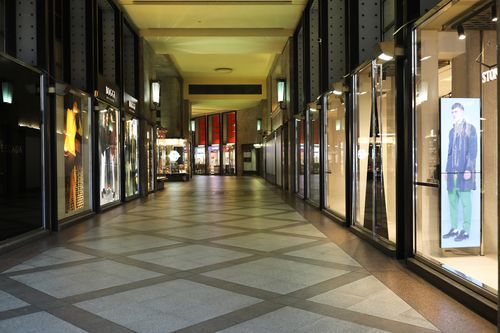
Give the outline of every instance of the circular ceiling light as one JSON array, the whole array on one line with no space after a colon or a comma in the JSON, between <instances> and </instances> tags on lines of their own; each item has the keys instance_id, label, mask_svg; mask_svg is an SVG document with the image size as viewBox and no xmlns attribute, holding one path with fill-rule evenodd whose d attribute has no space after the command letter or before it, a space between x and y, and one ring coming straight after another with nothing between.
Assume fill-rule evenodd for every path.
<instances>
[{"instance_id":1,"label":"circular ceiling light","mask_svg":"<svg viewBox=\"0 0 500 333\"><path fill-rule=\"evenodd\" d=\"M233 69L231 68L223 67L219 67L221 68L216 68L213 70L217 73L225 74L229 74L233 72Z\"/></svg>"}]
</instances>

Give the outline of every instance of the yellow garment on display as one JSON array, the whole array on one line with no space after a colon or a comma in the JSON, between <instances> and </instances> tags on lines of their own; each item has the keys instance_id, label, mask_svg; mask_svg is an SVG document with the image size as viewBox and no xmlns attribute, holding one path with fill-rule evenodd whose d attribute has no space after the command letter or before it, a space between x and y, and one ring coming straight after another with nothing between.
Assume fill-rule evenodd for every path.
<instances>
[{"instance_id":1,"label":"yellow garment on display","mask_svg":"<svg viewBox=\"0 0 500 333\"><path fill-rule=\"evenodd\" d=\"M75 114L72 109L68 108L66 112L66 125L65 134L64 151L74 156L76 156L75 142L75 137L77 132L76 119Z\"/></svg>"}]
</instances>

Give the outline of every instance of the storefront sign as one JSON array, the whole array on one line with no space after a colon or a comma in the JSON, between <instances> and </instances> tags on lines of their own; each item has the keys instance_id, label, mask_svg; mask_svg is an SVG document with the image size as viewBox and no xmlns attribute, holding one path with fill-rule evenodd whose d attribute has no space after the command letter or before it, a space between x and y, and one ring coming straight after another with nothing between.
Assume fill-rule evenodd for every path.
<instances>
[{"instance_id":1,"label":"storefront sign","mask_svg":"<svg viewBox=\"0 0 500 333\"><path fill-rule=\"evenodd\" d=\"M128 101L128 105L129 109L130 110L134 112L136 111L136 102L130 101Z\"/></svg>"},{"instance_id":2,"label":"storefront sign","mask_svg":"<svg viewBox=\"0 0 500 333\"><path fill-rule=\"evenodd\" d=\"M169 158L171 162L176 162L180 157L180 153L175 150L171 150L169 154Z\"/></svg>"},{"instance_id":3,"label":"storefront sign","mask_svg":"<svg viewBox=\"0 0 500 333\"><path fill-rule=\"evenodd\" d=\"M115 98L116 100L116 91L112 89L107 86L105 88L106 97L108 97L114 100Z\"/></svg>"},{"instance_id":4,"label":"storefront sign","mask_svg":"<svg viewBox=\"0 0 500 333\"><path fill-rule=\"evenodd\" d=\"M440 232L441 248L481 247L481 242L481 137L480 132L481 102L480 98L441 98L440 102L441 144L441 222Z\"/></svg>"},{"instance_id":5,"label":"storefront sign","mask_svg":"<svg viewBox=\"0 0 500 333\"><path fill-rule=\"evenodd\" d=\"M498 72L498 68L496 67L482 73L482 84L487 83L491 81L497 80Z\"/></svg>"}]
</instances>

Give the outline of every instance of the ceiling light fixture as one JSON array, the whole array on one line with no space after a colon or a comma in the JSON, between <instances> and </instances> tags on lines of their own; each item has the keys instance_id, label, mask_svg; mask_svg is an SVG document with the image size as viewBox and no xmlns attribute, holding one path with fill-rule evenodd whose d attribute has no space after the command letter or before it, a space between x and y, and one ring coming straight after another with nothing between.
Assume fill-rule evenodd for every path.
<instances>
[{"instance_id":1,"label":"ceiling light fixture","mask_svg":"<svg viewBox=\"0 0 500 333\"><path fill-rule=\"evenodd\" d=\"M213 70L217 73L225 74L229 74L233 72L233 69L232 68L224 67L219 67L221 68L216 68Z\"/></svg>"},{"instance_id":2,"label":"ceiling light fixture","mask_svg":"<svg viewBox=\"0 0 500 333\"><path fill-rule=\"evenodd\" d=\"M496 22L498 21L496 9L496 5L494 3L491 8L491 20L492 22Z\"/></svg>"},{"instance_id":3,"label":"ceiling light fixture","mask_svg":"<svg viewBox=\"0 0 500 333\"><path fill-rule=\"evenodd\" d=\"M463 25L462 24L458 24L460 25L457 25L457 29L458 39L460 40L464 40L466 37Z\"/></svg>"}]
</instances>

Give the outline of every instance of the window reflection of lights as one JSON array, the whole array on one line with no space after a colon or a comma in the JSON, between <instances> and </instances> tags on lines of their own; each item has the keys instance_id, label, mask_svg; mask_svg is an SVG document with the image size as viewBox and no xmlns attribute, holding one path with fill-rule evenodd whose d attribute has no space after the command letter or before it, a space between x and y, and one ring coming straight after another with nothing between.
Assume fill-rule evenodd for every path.
<instances>
[{"instance_id":1,"label":"window reflection of lights","mask_svg":"<svg viewBox=\"0 0 500 333\"><path fill-rule=\"evenodd\" d=\"M362 160L367 158L368 156L368 152L366 150L362 149L360 149L357 154L358 158L358 159Z\"/></svg>"},{"instance_id":2,"label":"window reflection of lights","mask_svg":"<svg viewBox=\"0 0 500 333\"><path fill-rule=\"evenodd\" d=\"M486 118L480 118L481 121L486 121Z\"/></svg>"},{"instance_id":3,"label":"window reflection of lights","mask_svg":"<svg viewBox=\"0 0 500 333\"><path fill-rule=\"evenodd\" d=\"M427 60L431 58L433 56L426 56L420 59L421 63L422 62Z\"/></svg>"},{"instance_id":4,"label":"window reflection of lights","mask_svg":"<svg viewBox=\"0 0 500 333\"><path fill-rule=\"evenodd\" d=\"M363 95L367 93L368 92L364 91L362 92L358 92L357 95Z\"/></svg>"},{"instance_id":5,"label":"window reflection of lights","mask_svg":"<svg viewBox=\"0 0 500 333\"><path fill-rule=\"evenodd\" d=\"M40 127L36 124L29 124L21 122L19 122L18 125L19 127L28 128L39 130L40 130Z\"/></svg>"}]
</instances>

